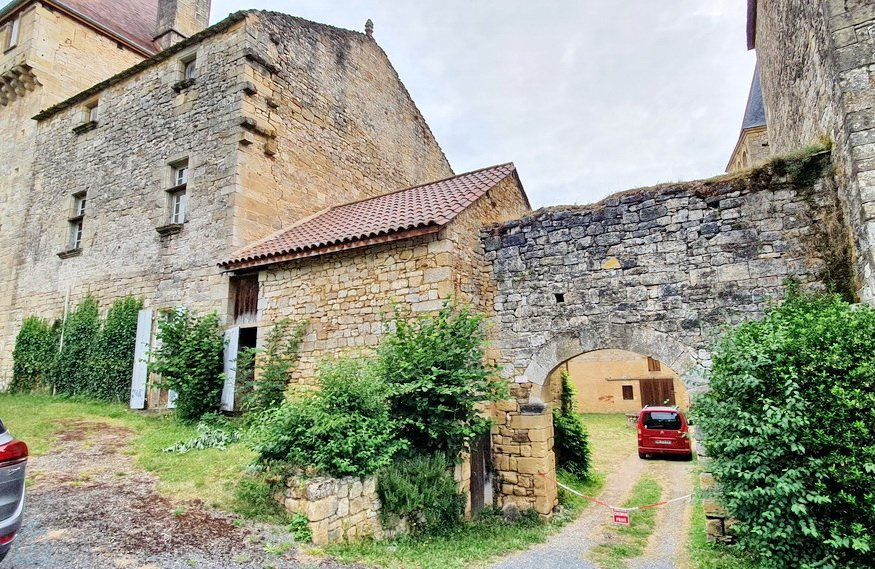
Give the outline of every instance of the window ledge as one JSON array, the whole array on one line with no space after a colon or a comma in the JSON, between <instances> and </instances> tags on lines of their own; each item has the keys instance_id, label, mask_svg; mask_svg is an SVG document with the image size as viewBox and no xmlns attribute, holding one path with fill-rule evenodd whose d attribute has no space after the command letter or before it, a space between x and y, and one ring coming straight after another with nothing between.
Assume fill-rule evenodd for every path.
<instances>
[{"instance_id":1,"label":"window ledge","mask_svg":"<svg viewBox=\"0 0 875 569\"><path fill-rule=\"evenodd\" d=\"M180 191L186 190L187 188L187 182L183 182L183 183L169 188L165 191L169 193L174 193Z\"/></svg>"},{"instance_id":2,"label":"window ledge","mask_svg":"<svg viewBox=\"0 0 875 569\"><path fill-rule=\"evenodd\" d=\"M191 86L196 82L196 78L191 78L187 79L184 79L177 82L172 85L173 90L178 93L186 89Z\"/></svg>"},{"instance_id":3,"label":"window ledge","mask_svg":"<svg viewBox=\"0 0 875 569\"><path fill-rule=\"evenodd\" d=\"M82 214L78 215L72 216L68 218L68 222L73 223L80 221L84 219L84 214Z\"/></svg>"},{"instance_id":4,"label":"window ledge","mask_svg":"<svg viewBox=\"0 0 875 569\"><path fill-rule=\"evenodd\" d=\"M171 223L156 228L156 230L162 237L177 234L181 232L184 226L184 223Z\"/></svg>"},{"instance_id":5,"label":"window ledge","mask_svg":"<svg viewBox=\"0 0 875 569\"><path fill-rule=\"evenodd\" d=\"M97 121L88 121L73 128L72 130L76 135L81 134L92 130L96 128L98 124Z\"/></svg>"},{"instance_id":6,"label":"window ledge","mask_svg":"<svg viewBox=\"0 0 875 569\"><path fill-rule=\"evenodd\" d=\"M80 248L76 248L74 249L70 249L57 253L57 256L62 259L65 259L81 255L82 249Z\"/></svg>"}]
</instances>

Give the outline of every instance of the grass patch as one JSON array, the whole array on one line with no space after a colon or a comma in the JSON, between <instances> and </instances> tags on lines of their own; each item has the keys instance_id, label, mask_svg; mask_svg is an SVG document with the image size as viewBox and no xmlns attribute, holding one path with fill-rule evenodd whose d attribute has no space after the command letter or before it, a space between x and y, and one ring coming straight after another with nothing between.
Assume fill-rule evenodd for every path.
<instances>
[{"instance_id":1,"label":"grass patch","mask_svg":"<svg viewBox=\"0 0 875 569\"><path fill-rule=\"evenodd\" d=\"M705 520L698 478L698 473L694 473L695 492L691 507L691 526L688 547L690 559L695 569L762 569L762 566L752 559L732 547L710 542L707 537L704 525Z\"/></svg>"},{"instance_id":2,"label":"grass patch","mask_svg":"<svg viewBox=\"0 0 875 569\"><path fill-rule=\"evenodd\" d=\"M134 457L137 465L158 476L158 491L172 499L181 500L199 499L212 506L234 511L239 510L239 502L235 495L236 483L245 467L252 462L256 455L239 443L229 445L226 450L208 449L195 451L184 454L164 453L163 449L179 441L197 437L195 426L178 422L172 415L147 415L127 409L123 404L112 404L77 398L64 398L39 395L0 394L0 415L5 425L14 436L26 442L34 455L42 455L52 450L57 432L61 430L65 421L85 421L132 429L133 434L127 451Z\"/></svg>"},{"instance_id":3,"label":"grass patch","mask_svg":"<svg viewBox=\"0 0 875 569\"><path fill-rule=\"evenodd\" d=\"M592 550L591 557L594 562L604 569L622 569L626 567L625 559L641 556L655 527L656 509L649 509L630 512L630 526L614 526L609 534L609 541L596 547ZM658 502L662 493L662 489L657 481L646 475L636 483L629 498L623 506L630 507Z\"/></svg>"},{"instance_id":4,"label":"grass patch","mask_svg":"<svg viewBox=\"0 0 875 569\"><path fill-rule=\"evenodd\" d=\"M613 473L620 462L637 451L637 437L635 428L629 425L626 416L622 414L581 414L580 416L588 432L592 454L592 466L591 470L596 477L600 476L605 477Z\"/></svg>"}]
</instances>

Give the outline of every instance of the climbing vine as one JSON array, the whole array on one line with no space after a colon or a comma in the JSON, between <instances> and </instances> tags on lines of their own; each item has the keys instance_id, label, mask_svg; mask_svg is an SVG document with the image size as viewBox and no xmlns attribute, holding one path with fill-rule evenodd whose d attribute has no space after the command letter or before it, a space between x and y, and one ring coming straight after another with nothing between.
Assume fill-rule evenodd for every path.
<instances>
[{"instance_id":1,"label":"climbing vine","mask_svg":"<svg viewBox=\"0 0 875 569\"><path fill-rule=\"evenodd\" d=\"M61 330L60 349L57 359L57 364L54 368L52 383L56 393L67 395L87 395L89 378L87 363L89 359L100 329L100 321L98 311L98 305L95 299L89 295L68 315Z\"/></svg>"},{"instance_id":2,"label":"climbing vine","mask_svg":"<svg viewBox=\"0 0 875 569\"><path fill-rule=\"evenodd\" d=\"M87 368L88 381L84 387L84 394L97 398L110 401L126 401L130 395L131 377L134 360L134 354L138 313L143 307L142 300L131 297L126 297L118 300L111 306L89 353Z\"/></svg>"},{"instance_id":3,"label":"climbing vine","mask_svg":"<svg viewBox=\"0 0 875 569\"><path fill-rule=\"evenodd\" d=\"M59 330L59 323L51 324L46 320L33 316L29 316L23 322L22 327L17 336L13 354L13 376L9 390L15 392L26 392L47 389L50 384L57 353Z\"/></svg>"},{"instance_id":4,"label":"climbing vine","mask_svg":"<svg viewBox=\"0 0 875 569\"><path fill-rule=\"evenodd\" d=\"M258 412L277 407L284 401L290 373L299 360L299 348L307 328L308 322L295 323L290 319L282 319L272 327L265 340L264 350L250 349L242 351L238 358L237 369L241 380L243 408L247 411Z\"/></svg>"}]
</instances>

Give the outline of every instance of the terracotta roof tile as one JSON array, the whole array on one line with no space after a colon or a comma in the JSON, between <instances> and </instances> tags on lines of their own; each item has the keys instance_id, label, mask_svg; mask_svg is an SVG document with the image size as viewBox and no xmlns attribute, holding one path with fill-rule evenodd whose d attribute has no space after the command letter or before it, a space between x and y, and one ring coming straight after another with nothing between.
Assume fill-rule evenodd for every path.
<instances>
[{"instance_id":1,"label":"terracotta roof tile","mask_svg":"<svg viewBox=\"0 0 875 569\"><path fill-rule=\"evenodd\" d=\"M438 231L490 189L516 170L512 162L463 174L450 178L331 208L300 221L291 227L242 249L220 265L227 268L240 268L269 264L299 257L316 255L340 249L405 238L416 232L420 234Z\"/></svg>"}]
</instances>

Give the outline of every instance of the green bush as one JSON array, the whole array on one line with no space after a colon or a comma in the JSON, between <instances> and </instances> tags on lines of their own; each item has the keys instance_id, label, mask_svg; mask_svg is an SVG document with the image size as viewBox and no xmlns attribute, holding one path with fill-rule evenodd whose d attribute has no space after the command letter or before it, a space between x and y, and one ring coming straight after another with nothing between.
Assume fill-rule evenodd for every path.
<instances>
[{"instance_id":1,"label":"green bush","mask_svg":"<svg viewBox=\"0 0 875 569\"><path fill-rule=\"evenodd\" d=\"M832 568L871 568L875 539L875 309L848 303L835 296L804 296L792 290L783 305L769 310L761 321L745 323L726 334L715 349L709 392L695 401L695 414L706 436L704 442L720 485L724 505L739 522L734 528L742 548L760 557L769 567Z\"/></svg>"},{"instance_id":2,"label":"green bush","mask_svg":"<svg viewBox=\"0 0 875 569\"><path fill-rule=\"evenodd\" d=\"M400 518L407 519L413 532L433 533L450 528L460 522L464 512L465 496L458 491L452 472L453 462L441 453L426 455L415 455L402 460L397 460L390 466L380 471L378 478L378 492L382 506L381 513L385 521L392 523Z\"/></svg>"},{"instance_id":3,"label":"green bush","mask_svg":"<svg viewBox=\"0 0 875 569\"><path fill-rule=\"evenodd\" d=\"M345 358L321 366L318 375L318 389L299 390L278 408L265 412L254 424L251 433L251 443L263 463L278 461L301 467L313 467L332 476L361 475L370 474L389 463L395 455L405 444L394 437L398 427L390 417L385 387L368 364Z\"/></svg>"},{"instance_id":4,"label":"green bush","mask_svg":"<svg viewBox=\"0 0 875 569\"><path fill-rule=\"evenodd\" d=\"M150 372L158 374L161 378L159 384L163 388L171 389L177 393L176 406L177 415L184 421L195 421L205 414L219 410L221 392L223 384L223 355L225 343L218 315L214 313L199 318L185 309L166 312L159 324L157 339L160 347L151 353Z\"/></svg>"},{"instance_id":5,"label":"green bush","mask_svg":"<svg viewBox=\"0 0 875 569\"><path fill-rule=\"evenodd\" d=\"M45 320L34 316L26 317L17 336L13 354L13 376L9 390L15 392L27 392L48 388L50 383L57 355L59 335L59 324L51 325Z\"/></svg>"},{"instance_id":6,"label":"green bush","mask_svg":"<svg viewBox=\"0 0 875 569\"><path fill-rule=\"evenodd\" d=\"M590 461L591 456L586 429L581 420L575 411L575 391L567 371L563 370L560 375L562 386L560 397L560 406L553 410L554 438L554 446L556 455L557 467L570 473L581 479L586 479L589 473Z\"/></svg>"},{"instance_id":7,"label":"green bush","mask_svg":"<svg viewBox=\"0 0 875 569\"><path fill-rule=\"evenodd\" d=\"M299 348L307 327L307 322L296 323L289 319L283 319L276 323L266 337L264 350L243 350L238 358L238 368L241 372L242 394L242 408L247 411L258 412L277 407L284 401L290 373L299 360Z\"/></svg>"},{"instance_id":8,"label":"green bush","mask_svg":"<svg viewBox=\"0 0 875 569\"><path fill-rule=\"evenodd\" d=\"M87 363L89 359L100 329L100 322L97 303L93 297L87 296L75 309L69 313L62 329L61 347L54 370L52 380L53 386L58 394L69 395L83 395L88 393L89 376Z\"/></svg>"},{"instance_id":9,"label":"green bush","mask_svg":"<svg viewBox=\"0 0 875 569\"><path fill-rule=\"evenodd\" d=\"M476 413L476 406L483 401L498 400L507 397L507 385L494 375L494 369L485 363L484 350L486 342L482 316L473 314L468 308L458 308L447 302L437 314L411 318L396 311L392 328L379 347L379 371L388 386L392 417L400 424L400 436L411 443L412 447L423 453L443 453L449 456L457 456L473 438L489 430L489 421Z\"/></svg>"},{"instance_id":10,"label":"green bush","mask_svg":"<svg viewBox=\"0 0 875 569\"><path fill-rule=\"evenodd\" d=\"M114 302L110 308L91 349L86 367L87 382L82 387L83 393L89 396L108 401L127 401L130 395L132 373L134 357L138 314L143 305L142 300L131 297L124 297Z\"/></svg>"}]
</instances>

